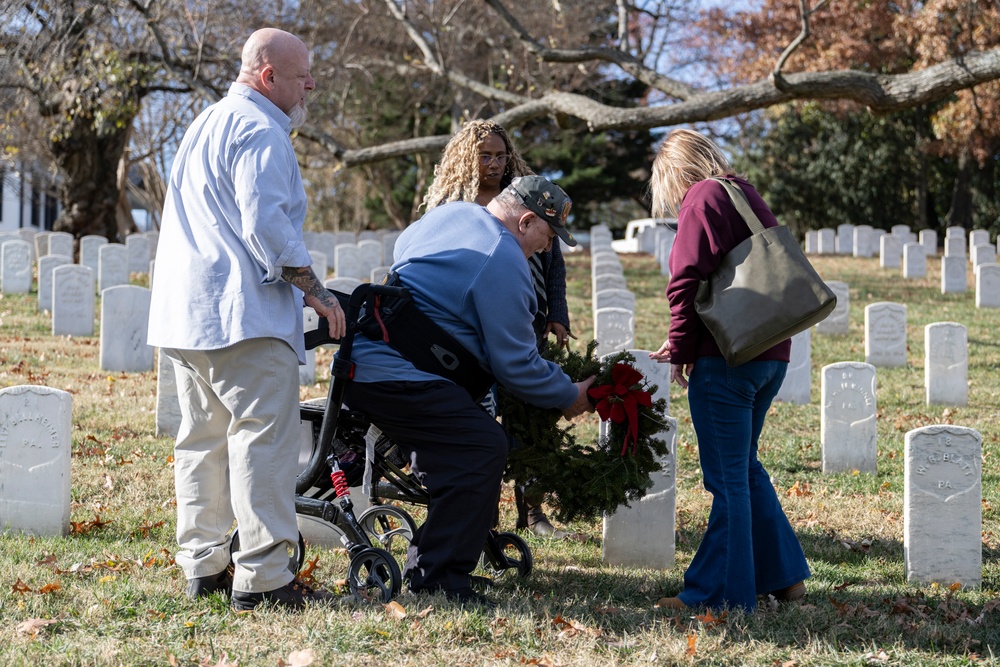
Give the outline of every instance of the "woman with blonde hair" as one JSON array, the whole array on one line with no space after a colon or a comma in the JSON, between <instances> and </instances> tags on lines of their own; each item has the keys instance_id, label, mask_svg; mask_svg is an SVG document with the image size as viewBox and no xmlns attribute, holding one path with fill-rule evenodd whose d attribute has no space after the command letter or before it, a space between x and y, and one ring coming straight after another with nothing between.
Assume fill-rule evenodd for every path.
<instances>
[{"instance_id":1,"label":"woman with blonde hair","mask_svg":"<svg viewBox=\"0 0 1000 667\"><path fill-rule=\"evenodd\" d=\"M510 184L514 178L533 174L520 155L507 132L501 125L489 120L470 120L446 144L441 160L434 168L435 178L422 203L428 211L443 204L456 201L474 202L485 206ZM537 304L534 326L539 347L551 332L560 346L567 345L571 336L566 291L566 270L560 246L557 241L548 252L535 253L528 259L534 280ZM542 509L543 491L519 485L514 488L518 512L517 527L530 529L536 535L559 538L567 534L552 525ZM495 396L487 396L494 404L485 406L495 415Z\"/></svg>"},{"instance_id":2,"label":"woman with blonde hair","mask_svg":"<svg viewBox=\"0 0 1000 667\"><path fill-rule=\"evenodd\" d=\"M725 255L752 233L731 202L722 184L711 178L722 177L739 187L765 228L780 224L753 186L735 173L719 147L698 132L679 128L670 132L659 148L653 164L651 184L654 216L677 215L678 228L669 260L670 278L666 291L671 313L668 339L650 358L671 365L671 379L687 390L692 423L696 433L705 487L714 497L704 537L684 576L684 590L676 597L662 599L659 606L677 609L693 607L736 608L754 611L758 595L770 595L780 601L798 600L805 595L804 580L811 575L802 550L766 472L757 457L758 442L768 410L782 383L788 365L791 343L787 339L745 364L729 368L713 338L695 311L694 300L700 283L714 271Z\"/></svg>"}]
</instances>

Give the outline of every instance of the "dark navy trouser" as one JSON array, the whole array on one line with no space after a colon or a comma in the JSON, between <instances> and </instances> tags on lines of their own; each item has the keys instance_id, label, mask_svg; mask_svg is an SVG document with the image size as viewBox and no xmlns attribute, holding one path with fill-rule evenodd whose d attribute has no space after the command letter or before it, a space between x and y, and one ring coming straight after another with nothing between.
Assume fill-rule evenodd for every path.
<instances>
[{"instance_id":1,"label":"dark navy trouser","mask_svg":"<svg viewBox=\"0 0 1000 667\"><path fill-rule=\"evenodd\" d=\"M476 403L463 388L444 380L427 382L400 381L369 383L352 382L346 389L345 402L351 409L365 413L379 429L399 445L411 461L411 470L430 495L427 517L414 536L403 572L411 590L459 591L470 588L470 574L476 567L492 524L508 450L508 439L501 426Z\"/></svg>"}]
</instances>

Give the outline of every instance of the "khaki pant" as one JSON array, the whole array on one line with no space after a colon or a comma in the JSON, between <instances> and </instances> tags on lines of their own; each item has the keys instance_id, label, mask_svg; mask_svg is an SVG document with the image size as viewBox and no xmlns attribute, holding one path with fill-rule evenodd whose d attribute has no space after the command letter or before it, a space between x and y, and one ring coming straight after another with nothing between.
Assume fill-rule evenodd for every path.
<instances>
[{"instance_id":1,"label":"khaki pant","mask_svg":"<svg viewBox=\"0 0 1000 667\"><path fill-rule=\"evenodd\" d=\"M230 558L230 533L235 518L239 532L240 551L232 555L235 566L233 590L251 592L271 591L288 583L295 577L289 566L289 553L297 544L298 533L294 505L294 494L299 444L299 388L297 355L287 343L273 338L250 339L216 351L161 349L173 361L182 418L175 446L175 484L177 500L177 538L180 549L175 558L188 578L216 575L228 566Z\"/></svg>"}]
</instances>

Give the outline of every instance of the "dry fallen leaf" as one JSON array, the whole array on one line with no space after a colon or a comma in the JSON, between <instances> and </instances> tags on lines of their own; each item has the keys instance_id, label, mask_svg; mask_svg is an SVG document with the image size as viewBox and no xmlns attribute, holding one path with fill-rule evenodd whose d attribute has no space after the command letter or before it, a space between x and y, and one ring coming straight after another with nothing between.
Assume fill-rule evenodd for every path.
<instances>
[{"instance_id":1,"label":"dry fallen leaf","mask_svg":"<svg viewBox=\"0 0 1000 667\"><path fill-rule=\"evenodd\" d=\"M58 621L50 619L33 618L24 621L16 626L16 630L17 634L29 635L33 638L43 631L49 626L54 624Z\"/></svg>"},{"instance_id":2,"label":"dry fallen leaf","mask_svg":"<svg viewBox=\"0 0 1000 667\"><path fill-rule=\"evenodd\" d=\"M383 606L387 615L397 620L405 619L407 615L405 608L397 601L393 600Z\"/></svg>"},{"instance_id":3,"label":"dry fallen leaf","mask_svg":"<svg viewBox=\"0 0 1000 667\"><path fill-rule=\"evenodd\" d=\"M290 653L288 657L288 661L285 663L287 667L307 667L315 662L316 656L313 649L302 649Z\"/></svg>"},{"instance_id":4,"label":"dry fallen leaf","mask_svg":"<svg viewBox=\"0 0 1000 667\"><path fill-rule=\"evenodd\" d=\"M686 654L692 656L696 654L696 648L697 636L692 633L688 633L686 637L687 637L687 645Z\"/></svg>"}]
</instances>

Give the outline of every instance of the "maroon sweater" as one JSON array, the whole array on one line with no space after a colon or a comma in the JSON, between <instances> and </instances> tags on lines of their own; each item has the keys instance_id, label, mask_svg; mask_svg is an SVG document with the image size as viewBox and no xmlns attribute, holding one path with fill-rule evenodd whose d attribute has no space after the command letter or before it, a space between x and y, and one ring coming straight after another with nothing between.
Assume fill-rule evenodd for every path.
<instances>
[{"instance_id":1,"label":"maroon sweater","mask_svg":"<svg viewBox=\"0 0 1000 667\"><path fill-rule=\"evenodd\" d=\"M669 258L670 279L666 291L670 307L669 345L670 361L674 364L688 364L703 356L722 356L717 344L695 311L694 302L700 282L707 279L728 252L751 235L750 230L731 202L722 184L712 180L706 180L693 185L684 196L678 216L678 230ZM730 176L744 192L752 209L766 229L780 224L753 186L741 178ZM791 342L789 338L757 356L754 360L774 360L789 361Z\"/></svg>"}]
</instances>

